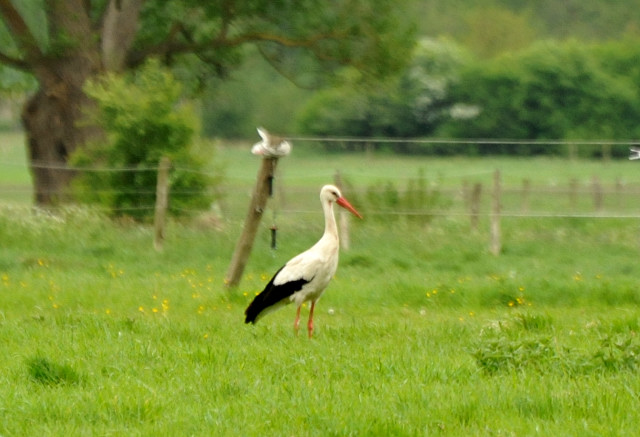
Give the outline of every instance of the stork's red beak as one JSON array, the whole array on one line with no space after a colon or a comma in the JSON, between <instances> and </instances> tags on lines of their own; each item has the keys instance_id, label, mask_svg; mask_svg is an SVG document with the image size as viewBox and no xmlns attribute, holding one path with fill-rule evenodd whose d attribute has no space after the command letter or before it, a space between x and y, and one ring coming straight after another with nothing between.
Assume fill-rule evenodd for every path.
<instances>
[{"instance_id":1,"label":"stork's red beak","mask_svg":"<svg viewBox=\"0 0 640 437\"><path fill-rule=\"evenodd\" d=\"M363 216L343 197L339 197L336 201L337 204L346 209L355 215L362 220Z\"/></svg>"}]
</instances>

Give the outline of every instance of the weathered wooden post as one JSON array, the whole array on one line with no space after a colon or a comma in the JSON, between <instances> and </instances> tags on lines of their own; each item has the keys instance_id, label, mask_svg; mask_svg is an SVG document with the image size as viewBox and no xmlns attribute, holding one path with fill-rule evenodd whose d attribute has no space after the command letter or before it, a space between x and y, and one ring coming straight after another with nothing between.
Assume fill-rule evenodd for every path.
<instances>
[{"instance_id":1,"label":"weathered wooden post","mask_svg":"<svg viewBox=\"0 0 640 437\"><path fill-rule=\"evenodd\" d=\"M167 157L162 157L159 163L157 181L156 198L154 220L154 247L156 251L162 251L165 237L165 231L166 213L168 206L168 194L169 190L168 183L168 176L171 163Z\"/></svg>"},{"instance_id":2,"label":"weathered wooden post","mask_svg":"<svg viewBox=\"0 0 640 437\"><path fill-rule=\"evenodd\" d=\"M615 191L616 203L618 208L622 208L625 204L624 199L624 190L625 192L624 184L620 178L618 177L615 181Z\"/></svg>"},{"instance_id":3,"label":"weathered wooden post","mask_svg":"<svg viewBox=\"0 0 640 437\"><path fill-rule=\"evenodd\" d=\"M365 154L366 158L370 160L371 159L373 158L375 148L374 144L370 142L366 142L364 146L365 150Z\"/></svg>"},{"instance_id":4,"label":"weathered wooden post","mask_svg":"<svg viewBox=\"0 0 640 437\"><path fill-rule=\"evenodd\" d=\"M470 208L470 223L472 231L477 231L478 227L479 219L480 205L482 189L482 183L475 183L472 191L470 201L471 201Z\"/></svg>"},{"instance_id":5,"label":"weathered wooden post","mask_svg":"<svg viewBox=\"0 0 640 437\"><path fill-rule=\"evenodd\" d=\"M573 178L570 180L569 193L570 208L572 212L575 212L577 207L578 183L577 179Z\"/></svg>"},{"instance_id":6,"label":"weathered wooden post","mask_svg":"<svg viewBox=\"0 0 640 437\"><path fill-rule=\"evenodd\" d=\"M602 185L598 176L594 176L592 180L593 198L594 204L594 208L596 212L601 212L603 208L604 196Z\"/></svg>"},{"instance_id":7,"label":"weathered wooden post","mask_svg":"<svg viewBox=\"0 0 640 437\"><path fill-rule=\"evenodd\" d=\"M493 200L492 204L491 223L490 234L491 232L490 252L494 255L499 255L501 251L500 215L501 213L501 180L500 171L496 170L494 174Z\"/></svg>"},{"instance_id":8,"label":"weathered wooden post","mask_svg":"<svg viewBox=\"0 0 640 437\"><path fill-rule=\"evenodd\" d=\"M265 129L258 128L259 133L263 140L253 146L252 153L263 157L247 214L245 220L242 233L236 245L227 274L225 278L225 283L228 288L235 288L239 283L251 252L260 221L264 212L268 198L273 195L273 181L279 157L288 155L292 146L284 139L270 135Z\"/></svg>"},{"instance_id":9,"label":"weathered wooden post","mask_svg":"<svg viewBox=\"0 0 640 437\"><path fill-rule=\"evenodd\" d=\"M256 233L270 194L270 181L277 166L278 158L267 157L263 158L256 182L247 214L245 220L242 233L236 245L226 277L225 283L229 287L236 287L239 283L243 272L252 249Z\"/></svg>"},{"instance_id":10,"label":"weathered wooden post","mask_svg":"<svg viewBox=\"0 0 640 437\"><path fill-rule=\"evenodd\" d=\"M577 159L578 155L577 144L573 143L569 143L568 145L569 159L570 161L574 161Z\"/></svg>"},{"instance_id":11,"label":"weathered wooden post","mask_svg":"<svg viewBox=\"0 0 640 437\"><path fill-rule=\"evenodd\" d=\"M611 161L612 149L612 145L608 143L604 143L603 145L602 143L602 159L604 163L608 163Z\"/></svg>"},{"instance_id":12,"label":"weathered wooden post","mask_svg":"<svg viewBox=\"0 0 640 437\"><path fill-rule=\"evenodd\" d=\"M531 187L531 183L529 179L524 179L523 182L522 197L521 210L522 214L528 214L530 207L530 199Z\"/></svg>"}]
</instances>

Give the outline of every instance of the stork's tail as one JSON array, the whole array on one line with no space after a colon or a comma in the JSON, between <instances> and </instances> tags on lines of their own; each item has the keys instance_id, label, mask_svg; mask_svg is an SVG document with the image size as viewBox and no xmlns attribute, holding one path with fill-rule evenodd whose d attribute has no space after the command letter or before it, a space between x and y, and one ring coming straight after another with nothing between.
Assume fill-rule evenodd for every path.
<instances>
[{"instance_id":1,"label":"stork's tail","mask_svg":"<svg viewBox=\"0 0 640 437\"><path fill-rule=\"evenodd\" d=\"M255 324L261 312L265 309L263 300L261 295L257 295L245 311L245 323L251 323Z\"/></svg>"},{"instance_id":2,"label":"stork's tail","mask_svg":"<svg viewBox=\"0 0 640 437\"><path fill-rule=\"evenodd\" d=\"M269 293L269 288L258 295L257 295L245 311L245 323L250 323L254 324L264 316L279 309L289 303L290 299L274 299L273 293Z\"/></svg>"},{"instance_id":3,"label":"stork's tail","mask_svg":"<svg viewBox=\"0 0 640 437\"><path fill-rule=\"evenodd\" d=\"M300 289L311 280L301 279L291 281L278 285L274 285L275 278L282 269L282 267L274 276L261 293L257 295L245 311L245 323L251 323L255 324L258 320L267 314L277 310L282 307L291 302L291 296Z\"/></svg>"}]
</instances>

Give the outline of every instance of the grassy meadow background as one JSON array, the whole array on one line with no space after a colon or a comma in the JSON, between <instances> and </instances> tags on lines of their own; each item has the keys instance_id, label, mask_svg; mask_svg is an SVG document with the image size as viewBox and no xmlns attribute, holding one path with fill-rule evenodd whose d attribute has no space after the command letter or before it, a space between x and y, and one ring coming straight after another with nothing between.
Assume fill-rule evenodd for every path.
<instances>
[{"instance_id":1,"label":"grassy meadow background","mask_svg":"<svg viewBox=\"0 0 640 437\"><path fill-rule=\"evenodd\" d=\"M217 216L169 223L164 252L152 250L152 228L123 221L109 221L100 211L70 206L52 213L31 210L30 182L21 135L3 135L0 142L0 357L0 436L61 435L182 435L311 436L516 435L611 436L634 435L640 427L640 301L638 256L640 249L640 164L624 160L594 161L554 159L464 158L406 158L380 154L322 155L305 146L279 162L275 198L266 213L240 288L229 293L223 279L245 215L258 164L248 148L221 144L212 156L227 171ZM348 183L347 198L366 215L363 221L350 220L351 249L343 251L337 275L318 305L315 338L293 335L294 307L288 307L249 327L243 324L243 310L281 264L316 241L323 229L317 190L332 180L337 169ZM398 214L390 200L374 206L371 191L403 192L420 174L436 195L431 216ZM501 170L503 185L502 254L488 254L491 180L496 169ZM481 216L478 230L471 231L462 186L483 183ZM594 211L591 187L596 175L604 188L603 208ZM269 227L275 222L279 228L277 251L270 249ZM529 179L532 189L527 207L522 204L522 179ZM579 201L569 199L570 180L578 181Z\"/></svg>"}]
</instances>

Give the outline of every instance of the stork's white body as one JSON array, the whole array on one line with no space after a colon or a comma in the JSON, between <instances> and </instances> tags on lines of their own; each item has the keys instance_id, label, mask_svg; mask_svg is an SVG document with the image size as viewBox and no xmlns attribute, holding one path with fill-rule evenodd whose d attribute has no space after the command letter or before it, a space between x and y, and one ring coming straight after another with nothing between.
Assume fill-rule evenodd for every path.
<instances>
[{"instance_id":1,"label":"stork's white body","mask_svg":"<svg viewBox=\"0 0 640 437\"><path fill-rule=\"evenodd\" d=\"M337 203L361 218L359 213L342 197L339 190L330 184L322 188L320 197L324 214L325 224L324 232L320 240L311 248L288 261L274 276L261 293L254 300L245 312L246 316L245 323L254 323L263 316L291 302L295 302L297 309L295 328L297 332L299 322L300 308L304 302L311 301L311 306L308 327L310 337L313 330L313 310L317 301L325 290L337 270L339 255L339 240L336 222L333 211L333 204Z\"/></svg>"},{"instance_id":2,"label":"stork's white body","mask_svg":"<svg viewBox=\"0 0 640 437\"><path fill-rule=\"evenodd\" d=\"M291 296L290 300L299 305L307 301L317 301L325 290L337 269L339 258L339 239L331 208L329 214L331 218L328 222L329 226L320 240L311 248L290 260L275 278L274 285L280 285L300 278L310 281Z\"/></svg>"}]
</instances>

